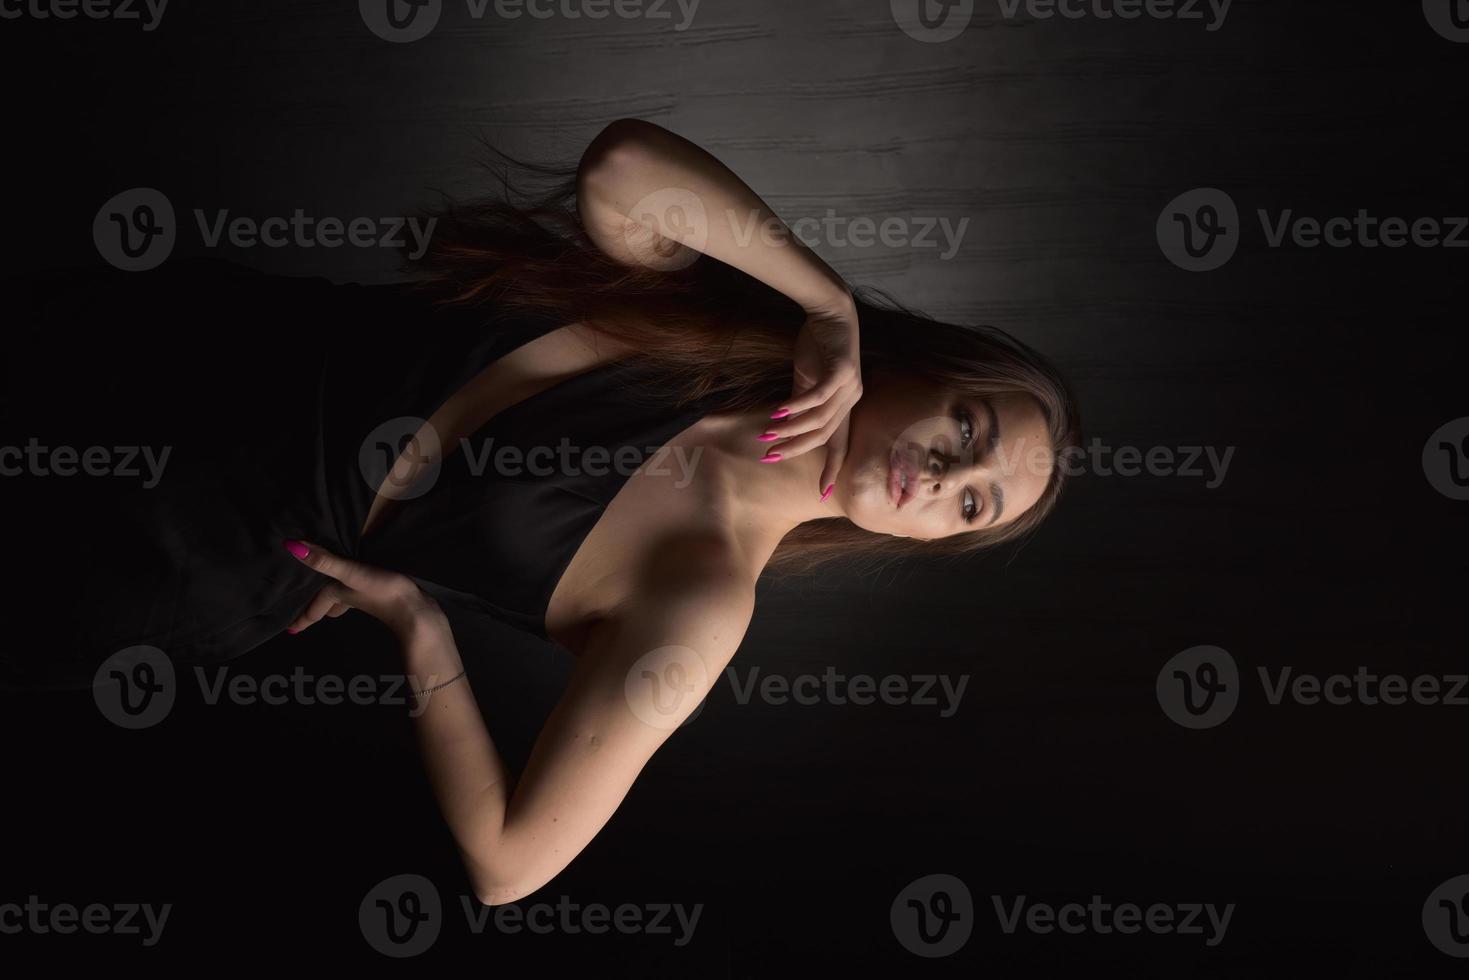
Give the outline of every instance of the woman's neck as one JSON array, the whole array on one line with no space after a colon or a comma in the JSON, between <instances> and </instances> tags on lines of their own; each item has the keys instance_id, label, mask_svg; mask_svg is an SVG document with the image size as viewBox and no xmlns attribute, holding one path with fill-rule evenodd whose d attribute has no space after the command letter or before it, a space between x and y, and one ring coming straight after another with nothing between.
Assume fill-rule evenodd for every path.
<instances>
[{"instance_id":1,"label":"woman's neck","mask_svg":"<svg viewBox=\"0 0 1469 980\"><path fill-rule=\"evenodd\" d=\"M773 462L761 462L761 457L772 449L756 437L766 430L770 410L724 415L708 420L712 423L704 444L704 464L716 467L711 474L735 532L754 542L767 555L791 529L809 520L844 516L834 494L822 502L818 482L828 452L824 446L794 457Z\"/></svg>"}]
</instances>

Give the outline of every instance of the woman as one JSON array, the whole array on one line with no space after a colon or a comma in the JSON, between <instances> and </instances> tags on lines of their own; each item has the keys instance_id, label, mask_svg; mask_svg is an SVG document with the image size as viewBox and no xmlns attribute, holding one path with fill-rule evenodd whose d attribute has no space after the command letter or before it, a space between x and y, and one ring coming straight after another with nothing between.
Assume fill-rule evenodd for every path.
<instances>
[{"instance_id":1,"label":"woman","mask_svg":"<svg viewBox=\"0 0 1469 980\"><path fill-rule=\"evenodd\" d=\"M392 287L300 287L287 318L297 346L267 393L221 395L219 373L190 374L187 398L212 404L207 439L179 437L182 458L152 497L133 492L122 523L153 536L97 579L154 597L122 606L96 631L96 595L76 604L70 620L73 676L86 672L106 643L152 643L184 662L234 657L283 629L295 633L356 608L382 621L398 640L419 708L415 722L434 790L481 901L500 905L533 893L563 869L606 823L653 752L696 708L737 649L752 616L756 581L766 567L808 571L832 556L966 552L1025 534L1053 507L1062 483L1061 455L1078 442L1075 410L1062 380L1031 350L994 330L951 326L854 295L739 179L699 148L646 121L619 120L589 145L571 183L529 209L496 202L443 208L420 278L434 304L432 339L406 329L426 321L420 296ZM566 647L578 662L518 781L512 782L483 724L444 610L445 603L482 610ZM338 311L346 288L383 330L367 338L299 329L322 294L323 310ZM262 331L287 304L263 278L232 269L248 324ZM12 675L41 684L64 655L16 661ZM168 316L187 314L198 274L170 283ZM177 418L181 397L173 391L141 419ZM260 359L229 376L263 378ZM745 234L752 223L778 234ZM117 302L117 284L97 293Z\"/></svg>"}]
</instances>

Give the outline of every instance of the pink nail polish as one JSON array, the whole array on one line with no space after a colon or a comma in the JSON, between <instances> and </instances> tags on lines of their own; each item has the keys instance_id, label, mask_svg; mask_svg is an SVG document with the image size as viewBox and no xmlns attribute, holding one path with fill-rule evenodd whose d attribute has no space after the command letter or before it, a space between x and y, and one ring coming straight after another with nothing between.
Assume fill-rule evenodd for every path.
<instances>
[{"instance_id":1,"label":"pink nail polish","mask_svg":"<svg viewBox=\"0 0 1469 980\"><path fill-rule=\"evenodd\" d=\"M780 419L785 417L790 414L788 408L781 408L770 416L771 419Z\"/></svg>"},{"instance_id":2,"label":"pink nail polish","mask_svg":"<svg viewBox=\"0 0 1469 980\"><path fill-rule=\"evenodd\" d=\"M777 452L771 452L762 457L760 461L763 462L775 462L781 460L781 454Z\"/></svg>"},{"instance_id":3,"label":"pink nail polish","mask_svg":"<svg viewBox=\"0 0 1469 980\"><path fill-rule=\"evenodd\" d=\"M827 499L834 489L834 483L828 485L819 499L823 502Z\"/></svg>"},{"instance_id":4,"label":"pink nail polish","mask_svg":"<svg viewBox=\"0 0 1469 980\"><path fill-rule=\"evenodd\" d=\"M287 627L286 632L293 635L299 632L298 628L291 627Z\"/></svg>"},{"instance_id":5,"label":"pink nail polish","mask_svg":"<svg viewBox=\"0 0 1469 980\"><path fill-rule=\"evenodd\" d=\"M298 540L286 540L284 543L287 550L294 556L299 559L305 559L309 554L309 549Z\"/></svg>"},{"instance_id":6,"label":"pink nail polish","mask_svg":"<svg viewBox=\"0 0 1469 980\"><path fill-rule=\"evenodd\" d=\"M758 440L768 442L779 438L779 434L772 432L765 432L758 437Z\"/></svg>"}]
</instances>

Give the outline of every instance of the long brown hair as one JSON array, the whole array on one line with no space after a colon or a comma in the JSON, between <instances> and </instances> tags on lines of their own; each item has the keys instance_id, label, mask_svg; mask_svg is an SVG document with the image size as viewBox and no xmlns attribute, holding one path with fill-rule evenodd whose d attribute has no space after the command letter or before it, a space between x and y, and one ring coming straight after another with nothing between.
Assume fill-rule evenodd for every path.
<instances>
[{"instance_id":1,"label":"long brown hair","mask_svg":"<svg viewBox=\"0 0 1469 980\"><path fill-rule=\"evenodd\" d=\"M793 344L805 315L795 302L733 267L705 256L673 272L623 265L602 252L584 232L575 203L576 168L527 162L488 144L482 164L500 184L500 192L468 201L446 196L422 215L436 221L428 249L406 265L418 286L437 302L553 317L564 323L589 321L632 347L632 357L651 363L663 383L657 396L678 404L710 396L719 410L752 410L790 396ZM1058 371L1033 349L995 327L947 324L902 305L881 289L860 286L853 291L858 310L864 383L887 372L913 372L949 389L975 397L1021 393L1033 397L1044 412L1056 460L1039 501L1009 524L928 541L874 534L841 517L804 522L785 536L767 566L782 571L807 571L832 558L962 554L1027 536L1054 507L1065 478L1064 458L1081 444L1075 401ZM536 189L528 193L511 181L510 170L519 169Z\"/></svg>"}]
</instances>

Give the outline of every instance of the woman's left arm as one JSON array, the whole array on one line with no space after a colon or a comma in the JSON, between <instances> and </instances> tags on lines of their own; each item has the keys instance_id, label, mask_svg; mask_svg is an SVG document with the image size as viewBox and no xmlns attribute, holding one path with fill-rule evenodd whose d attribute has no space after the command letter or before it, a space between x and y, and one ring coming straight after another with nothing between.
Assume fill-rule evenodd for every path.
<instances>
[{"instance_id":1,"label":"woman's left arm","mask_svg":"<svg viewBox=\"0 0 1469 980\"><path fill-rule=\"evenodd\" d=\"M605 127L585 150L578 171L578 206L586 232L601 250L624 264L667 270L687 266L700 252L740 270L794 300L808 315L795 344L792 395L778 421L769 428L786 441L773 446L784 460L826 445L827 456L817 491L823 494L837 476L847 447L847 416L861 394L858 318L855 301L844 280L800 240L749 186L707 151L661 127L639 119L620 119Z\"/></svg>"},{"instance_id":2,"label":"woman's left arm","mask_svg":"<svg viewBox=\"0 0 1469 980\"><path fill-rule=\"evenodd\" d=\"M591 630L565 691L543 727L518 782L498 754L468 683L462 679L463 665L446 618L408 577L293 542L292 553L329 580L293 626L307 629L335 606L362 609L387 624L400 641L413 690L426 692L414 717L426 768L442 813L458 844L476 894L490 906L516 901L543 887L585 848L611 817L657 749L690 717L734 654L754 612L754 586L720 560L721 551L674 547L644 570L635 597Z\"/></svg>"}]
</instances>

